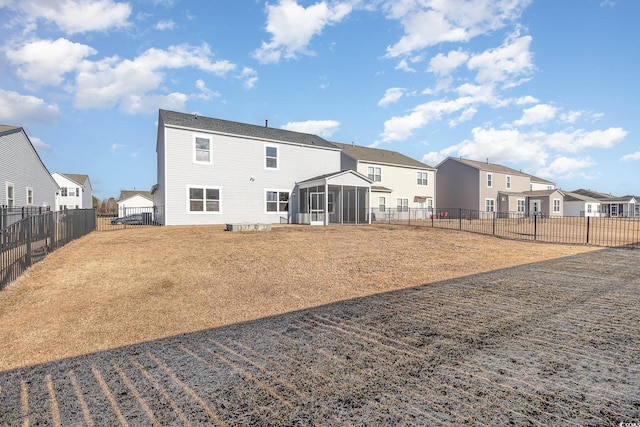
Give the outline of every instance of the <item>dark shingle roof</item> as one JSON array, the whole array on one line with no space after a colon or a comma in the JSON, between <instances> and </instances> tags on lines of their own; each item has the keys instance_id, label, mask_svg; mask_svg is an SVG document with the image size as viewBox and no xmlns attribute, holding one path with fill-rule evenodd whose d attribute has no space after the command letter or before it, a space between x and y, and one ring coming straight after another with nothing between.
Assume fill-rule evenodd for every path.
<instances>
[{"instance_id":1,"label":"dark shingle roof","mask_svg":"<svg viewBox=\"0 0 640 427\"><path fill-rule=\"evenodd\" d=\"M84 184L89 177L87 176L89 175L77 174L62 174L71 180L79 184L84 185Z\"/></svg>"},{"instance_id":2,"label":"dark shingle roof","mask_svg":"<svg viewBox=\"0 0 640 427\"><path fill-rule=\"evenodd\" d=\"M571 201L592 202L599 202L599 200L597 199L586 195L573 192L565 192L565 201Z\"/></svg>"},{"instance_id":3,"label":"dark shingle roof","mask_svg":"<svg viewBox=\"0 0 640 427\"><path fill-rule=\"evenodd\" d=\"M526 176L532 177L530 175L522 172L502 165L485 162L466 159L459 158L449 157L449 159L459 162L480 170L485 170L485 171Z\"/></svg>"},{"instance_id":4,"label":"dark shingle roof","mask_svg":"<svg viewBox=\"0 0 640 427\"><path fill-rule=\"evenodd\" d=\"M120 195L118 199L118 201L120 201L139 195L146 198L150 200L152 200L152 196L150 191L146 191L126 190L121 190Z\"/></svg>"},{"instance_id":5,"label":"dark shingle roof","mask_svg":"<svg viewBox=\"0 0 640 427\"><path fill-rule=\"evenodd\" d=\"M297 132L263 126L254 125L202 116L194 114L189 114L170 111L160 109L159 114L162 122L167 125L201 130L268 140L285 142L327 148L336 148L333 144L316 135Z\"/></svg>"},{"instance_id":6,"label":"dark shingle roof","mask_svg":"<svg viewBox=\"0 0 640 427\"><path fill-rule=\"evenodd\" d=\"M538 183L552 184L555 185L555 183L551 181L538 177L533 175L529 175L530 179L530 181Z\"/></svg>"},{"instance_id":7,"label":"dark shingle roof","mask_svg":"<svg viewBox=\"0 0 640 427\"><path fill-rule=\"evenodd\" d=\"M5 133L11 133L17 130L19 130L22 128L20 127L8 125L0 125L0 134Z\"/></svg>"},{"instance_id":8,"label":"dark shingle roof","mask_svg":"<svg viewBox=\"0 0 640 427\"><path fill-rule=\"evenodd\" d=\"M431 166L397 152L375 148L359 146L334 142L333 144L339 148L345 153L351 157L358 160L379 163L425 169L433 169Z\"/></svg>"}]
</instances>

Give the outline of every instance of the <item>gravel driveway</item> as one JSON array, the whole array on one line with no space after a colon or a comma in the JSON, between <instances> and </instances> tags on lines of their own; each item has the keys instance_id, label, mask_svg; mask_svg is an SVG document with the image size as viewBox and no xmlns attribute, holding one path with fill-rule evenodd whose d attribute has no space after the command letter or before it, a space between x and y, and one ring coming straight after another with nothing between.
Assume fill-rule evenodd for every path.
<instances>
[{"instance_id":1,"label":"gravel driveway","mask_svg":"<svg viewBox=\"0 0 640 427\"><path fill-rule=\"evenodd\" d=\"M324 425L540 425L615 425L640 421L640 250L609 249L496 271L314 308L282 315L7 372L0 373L0 425Z\"/></svg>"}]
</instances>

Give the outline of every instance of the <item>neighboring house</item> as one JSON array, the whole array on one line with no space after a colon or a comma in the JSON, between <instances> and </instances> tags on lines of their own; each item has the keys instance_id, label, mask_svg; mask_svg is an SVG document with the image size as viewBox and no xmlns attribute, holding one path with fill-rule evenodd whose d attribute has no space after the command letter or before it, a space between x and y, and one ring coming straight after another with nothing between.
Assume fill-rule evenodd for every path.
<instances>
[{"instance_id":1,"label":"neighboring house","mask_svg":"<svg viewBox=\"0 0 640 427\"><path fill-rule=\"evenodd\" d=\"M118 216L122 217L128 214L148 212L152 213L154 204L151 192L147 191L125 190L121 190L120 195L117 201L118 212Z\"/></svg>"},{"instance_id":2,"label":"neighboring house","mask_svg":"<svg viewBox=\"0 0 640 427\"><path fill-rule=\"evenodd\" d=\"M640 208L637 207L640 203L640 199L631 195L619 197L608 194L583 189L579 189L572 192L576 194L589 197L598 200L600 203L601 207L600 211L602 215L600 216L613 217L633 217L640 216Z\"/></svg>"},{"instance_id":3,"label":"neighboring house","mask_svg":"<svg viewBox=\"0 0 640 427\"><path fill-rule=\"evenodd\" d=\"M71 209L88 209L93 207L92 186L88 176L79 174L63 174L59 172L53 172L51 175L61 189L56 195L56 210Z\"/></svg>"},{"instance_id":4,"label":"neighboring house","mask_svg":"<svg viewBox=\"0 0 640 427\"><path fill-rule=\"evenodd\" d=\"M0 206L5 206L10 208L25 207L40 207L53 208L55 204L55 195L58 190L58 186L43 163L23 128L15 126L0 125Z\"/></svg>"},{"instance_id":5,"label":"neighboring house","mask_svg":"<svg viewBox=\"0 0 640 427\"><path fill-rule=\"evenodd\" d=\"M342 170L354 170L367 177L372 181L371 192L371 203L373 212L384 212L390 208L400 212L407 212L411 209L425 209L420 214L427 216L435 209L436 190L436 169L414 159L393 151L379 149L339 143L333 143L342 150L341 161Z\"/></svg>"},{"instance_id":6,"label":"neighboring house","mask_svg":"<svg viewBox=\"0 0 640 427\"><path fill-rule=\"evenodd\" d=\"M160 207L156 221L165 225L252 223L276 223L283 222L315 224L370 222L369 215L351 214L369 211L371 181L357 171L341 171L341 151L335 145L315 135L229 121L189 114L160 110L158 119L157 152L157 183L152 190L154 204Z\"/></svg>"},{"instance_id":7,"label":"neighboring house","mask_svg":"<svg viewBox=\"0 0 640 427\"><path fill-rule=\"evenodd\" d=\"M436 189L436 196L439 208L444 209L464 209L474 211L508 213L517 213L524 215L544 214L554 216L563 216L563 192L556 190L553 182L547 181L508 167L491 163L459 158L448 157L437 166L438 182ZM538 189L543 185L545 189Z\"/></svg>"},{"instance_id":8,"label":"neighboring house","mask_svg":"<svg viewBox=\"0 0 640 427\"><path fill-rule=\"evenodd\" d=\"M564 192L564 215L571 217L583 217L587 216L592 217L596 217L603 216L601 203L598 199L577 193L569 192Z\"/></svg>"},{"instance_id":9,"label":"neighboring house","mask_svg":"<svg viewBox=\"0 0 640 427\"><path fill-rule=\"evenodd\" d=\"M529 188L530 191L549 190L556 189L556 185L552 182L529 174L530 179L530 183Z\"/></svg>"}]
</instances>

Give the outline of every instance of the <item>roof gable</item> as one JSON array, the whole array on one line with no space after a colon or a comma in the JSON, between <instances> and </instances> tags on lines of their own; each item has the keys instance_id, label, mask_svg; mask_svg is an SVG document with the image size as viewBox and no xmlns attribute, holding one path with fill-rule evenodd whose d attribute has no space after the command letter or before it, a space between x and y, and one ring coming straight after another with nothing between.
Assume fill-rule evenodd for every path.
<instances>
[{"instance_id":1,"label":"roof gable","mask_svg":"<svg viewBox=\"0 0 640 427\"><path fill-rule=\"evenodd\" d=\"M136 196L139 196L149 200L152 201L152 196L150 191L125 190L121 190L120 195L117 201L120 202L124 200L129 199Z\"/></svg>"},{"instance_id":2,"label":"roof gable","mask_svg":"<svg viewBox=\"0 0 640 427\"><path fill-rule=\"evenodd\" d=\"M397 152L396 151L386 150L376 148L359 146L333 142L334 145L341 149L344 153L357 160L362 161L378 163L424 169L435 169L426 164Z\"/></svg>"},{"instance_id":3,"label":"roof gable","mask_svg":"<svg viewBox=\"0 0 640 427\"><path fill-rule=\"evenodd\" d=\"M523 172L502 165L485 162L478 161L460 158L449 157L440 164L450 160L458 162L479 170L506 174L513 175L518 175L530 177L532 176Z\"/></svg>"},{"instance_id":4,"label":"roof gable","mask_svg":"<svg viewBox=\"0 0 640 427\"><path fill-rule=\"evenodd\" d=\"M202 116L195 114L188 114L165 110L160 109L159 112L160 117L165 126L172 126L212 132L280 142L284 142L324 148L336 149L335 145L316 135L291 131L263 126L254 125Z\"/></svg>"}]
</instances>

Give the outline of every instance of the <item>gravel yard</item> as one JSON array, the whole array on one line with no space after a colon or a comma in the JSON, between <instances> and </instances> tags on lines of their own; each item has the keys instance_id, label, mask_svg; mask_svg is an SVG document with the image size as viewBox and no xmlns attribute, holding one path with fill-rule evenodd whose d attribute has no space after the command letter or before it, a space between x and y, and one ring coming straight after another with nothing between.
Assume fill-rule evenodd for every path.
<instances>
[{"instance_id":1,"label":"gravel yard","mask_svg":"<svg viewBox=\"0 0 640 427\"><path fill-rule=\"evenodd\" d=\"M68 278L61 258L67 248L57 251L0 293L0 327L3 370L0 374L0 425L127 425L448 425L462 423L474 425L617 425L621 422L640 422L640 370L637 363L640 341L639 251L522 243L442 230L377 227L324 228L287 228L269 233L211 233L206 251L190 249L194 241L174 238L187 230L164 229L157 235L138 230L90 235L68 246L89 259L87 278ZM150 276L138 253L126 253L143 239L145 245L174 244L175 255L161 260L173 274ZM8 314L36 314L54 303L66 315L51 316L50 325L43 319L17 321ZM219 262L197 271L202 264L188 259L203 252ZM81 302L89 301L89 294L107 308L83 311ZM189 282L177 291L162 284L171 279ZM149 290L158 287L170 295L161 298ZM188 231L201 239L207 229L198 228ZM6 341L23 331L29 339ZM47 337L65 348L47 347ZM113 332L106 331L110 312ZM127 282L123 269L136 278ZM218 282L225 292L211 290ZM111 246L97 250L108 238ZM135 317L146 317L146 322L135 323ZM75 328L69 323L75 308ZM49 289L40 282L49 277ZM142 331L125 331L147 325Z\"/></svg>"}]
</instances>

